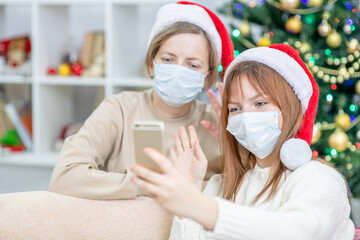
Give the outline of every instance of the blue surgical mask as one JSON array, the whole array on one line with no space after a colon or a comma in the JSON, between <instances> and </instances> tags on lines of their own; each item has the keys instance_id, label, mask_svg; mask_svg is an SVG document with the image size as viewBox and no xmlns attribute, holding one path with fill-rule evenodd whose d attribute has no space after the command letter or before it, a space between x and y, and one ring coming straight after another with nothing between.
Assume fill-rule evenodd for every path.
<instances>
[{"instance_id":1,"label":"blue surgical mask","mask_svg":"<svg viewBox=\"0 0 360 240\"><path fill-rule=\"evenodd\" d=\"M155 78L154 87L155 91L160 98L168 105L174 107L179 107L185 105L193 100L201 93L205 79L205 75L201 73L183 66L174 64L155 64L154 72Z\"/></svg>"},{"instance_id":2,"label":"blue surgical mask","mask_svg":"<svg viewBox=\"0 0 360 240\"><path fill-rule=\"evenodd\" d=\"M227 129L237 140L240 144L256 156L261 159L267 157L274 149L281 133L281 131L278 127L278 115L281 113L274 111L267 111L263 112L246 112L238 114L229 118L228 121Z\"/></svg>"}]
</instances>

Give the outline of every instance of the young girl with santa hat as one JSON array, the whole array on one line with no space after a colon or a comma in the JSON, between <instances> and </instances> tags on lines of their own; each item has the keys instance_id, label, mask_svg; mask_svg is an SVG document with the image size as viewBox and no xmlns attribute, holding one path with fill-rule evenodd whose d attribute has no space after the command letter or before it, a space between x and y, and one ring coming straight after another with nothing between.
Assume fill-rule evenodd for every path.
<instances>
[{"instance_id":1,"label":"young girl with santa hat","mask_svg":"<svg viewBox=\"0 0 360 240\"><path fill-rule=\"evenodd\" d=\"M172 150L172 163L154 149L144 149L145 154L152 158L162 169L163 173L156 173L137 165L131 168L136 175L132 179L135 184L155 199L162 207L175 214L170 239L256 239L343 240L353 240L355 227L349 217L350 211L347 186L343 177L328 163L320 159L313 159L310 147L319 94L319 89L313 77L295 50L288 45L276 44L267 47L260 47L248 50L240 54L230 65L225 75L220 127L222 140L222 173L215 175L210 179L202 194L201 189L206 169L207 160L201 148L194 128L189 127L190 139L184 134L176 143L177 152Z\"/></svg>"},{"instance_id":2,"label":"young girl with santa hat","mask_svg":"<svg viewBox=\"0 0 360 240\"><path fill-rule=\"evenodd\" d=\"M207 129L216 129L210 123L217 123L217 116L213 109L207 104L194 99L203 91L211 87L216 81L218 77L218 65L220 61L225 69L234 58L234 47L225 26L215 14L203 6L188 2L179 2L164 5L159 11L154 25L149 36L148 51L146 57L146 66L150 75L154 80L154 88L139 92L123 92L106 98L91 115L77 134L67 138L61 151L60 158L55 167L50 184L50 190L54 192L91 199L131 199L142 194L130 181L129 167L136 161L135 157L133 133L131 128L133 121L162 121L165 126L165 150L168 154L174 143L173 134L178 131L180 126L194 125L197 129L206 155L209 160L209 166L207 172L207 178L219 170L219 158L220 154L217 141ZM215 97L210 94L211 100Z\"/></svg>"}]
</instances>

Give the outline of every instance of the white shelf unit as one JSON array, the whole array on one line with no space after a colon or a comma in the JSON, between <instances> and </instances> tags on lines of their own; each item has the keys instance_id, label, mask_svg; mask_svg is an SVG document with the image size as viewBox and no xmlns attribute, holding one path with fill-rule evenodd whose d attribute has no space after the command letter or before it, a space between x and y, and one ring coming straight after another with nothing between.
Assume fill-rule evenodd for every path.
<instances>
[{"instance_id":1,"label":"white shelf unit","mask_svg":"<svg viewBox=\"0 0 360 240\"><path fill-rule=\"evenodd\" d=\"M62 127L73 122L84 121L104 97L125 90L138 90L152 87L152 81L144 77L144 69L143 64L147 46L148 36L155 19L157 10L164 4L177 1L163 0L47 0L0 0L0 39L23 35L30 35L32 47L31 54L31 72L30 76L0 75L0 85L12 91L6 93L9 99L24 98L32 102L32 120L34 148L32 152L14 153L0 153L0 164L10 165L37 166L52 167L57 160L58 154L53 147ZM58 66L61 62L61 58L67 45L71 43L80 50L84 35L88 31L105 31L106 75L102 78L94 78L47 76L46 71L49 66Z\"/></svg>"}]
</instances>

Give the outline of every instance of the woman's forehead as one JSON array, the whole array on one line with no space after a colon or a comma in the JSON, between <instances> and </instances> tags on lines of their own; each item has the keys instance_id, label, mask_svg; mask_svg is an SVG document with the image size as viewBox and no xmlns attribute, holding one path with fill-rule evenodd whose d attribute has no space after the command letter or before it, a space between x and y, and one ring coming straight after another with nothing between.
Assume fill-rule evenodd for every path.
<instances>
[{"instance_id":1,"label":"woman's forehead","mask_svg":"<svg viewBox=\"0 0 360 240\"><path fill-rule=\"evenodd\" d=\"M241 98L248 97L259 94L263 95L263 93L258 91L253 85L246 74L242 74L242 75L237 76L231 81L230 92L230 98L234 98L241 97Z\"/></svg>"}]
</instances>

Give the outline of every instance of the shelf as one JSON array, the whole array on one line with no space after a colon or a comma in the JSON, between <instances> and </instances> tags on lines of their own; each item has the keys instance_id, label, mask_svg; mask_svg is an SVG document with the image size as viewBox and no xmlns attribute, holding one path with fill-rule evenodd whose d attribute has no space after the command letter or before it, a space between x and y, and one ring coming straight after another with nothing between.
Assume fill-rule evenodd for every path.
<instances>
[{"instance_id":1,"label":"shelf","mask_svg":"<svg viewBox=\"0 0 360 240\"><path fill-rule=\"evenodd\" d=\"M15 75L11 72L0 74L0 87L6 91L8 100L24 99L32 103L33 152L16 153L0 152L0 165L53 167L58 157L58 153L52 153L60 132L68 124L85 121L106 96L128 90L135 91L147 89L153 86L153 80L141 77L144 71L144 60L147 49L148 36L155 20L158 9L164 4L177 1L173 0L0 0L0 40L23 35L31 36L31 62L29 75ZM50 66L58 67L62 63L64 56L75 49L79 55L87 32L105 32L105 76L99 78L68 76L47 76L47 71Z\"/></svg>"},{"instance_id":2,"label":"shelf","mask_svg":"<svg viewBox=\"0 0 360 240\"><path fill-rule=\"evenodd\" d=\"M0 84L31 84L32 82L31 78L30 76L16 75L0 75Z\"/></svg>"},{"instance_id":3,"label":"shelf","mask_svg":"<svg viewBox=\"0 0 360 240\"><path fill-rule=\"evenodd\" d=\"M42 77L38 78L39 83L43 85L57 85L72 86L70 85L79 86L103 86L107 83L105 78L92 78L74 77L70 76L70 77L50 76L46 77Z\"/></svg>"},{"instance_id":4,"label":"shelf","mask_svg":"<svg viewBox=\"0 0 360 240\"><path fill-rule=\"evenodd\" d=\"M26 166L47 167L54 167L57 160L59 156L59 153L36 154L32 153L6 153L8 152L1 153L0 151L0 165L22 166Z\"/></svg>"}]
</instances>

